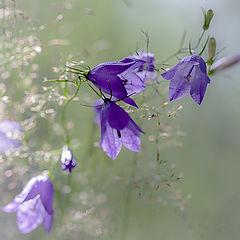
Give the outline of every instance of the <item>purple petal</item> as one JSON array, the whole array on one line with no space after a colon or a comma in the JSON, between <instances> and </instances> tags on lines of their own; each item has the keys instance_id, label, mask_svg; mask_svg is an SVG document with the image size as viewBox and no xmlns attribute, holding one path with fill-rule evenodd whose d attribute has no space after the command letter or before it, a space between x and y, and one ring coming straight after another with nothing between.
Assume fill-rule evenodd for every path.
<instances>
[{"instance_id":1,"label":"purple petal","mask_svg":"<svg viewBox=\"0 0 240 240\"><path fill-rule=\"evenodd\" d=\"M138 108L137 104L135 102L132 98L128 97L122 100L122 101L128 104L137 108Z\"/></svg>"},{"instance_id":2,"label":"purple petal","mask_svg":"<svg viewBox=\"0 0 240 240\"><path fill-rule=\"evenodd\" d=\"M141 78L144 83L151 82L157 79L157 75L158 76L156 72L144 71L140 72L135 73Z\"/></svg>"},{"instance_id":3,"label":"purple petal","mask_svg":"<svg viewBox=\"0 0 240 240\"><path fill-rule=\"evenodd\" d=\"M103 120L108 122L111 128L113 128L119 130L123 129L127 125L130 118L129 116L123 109L113 102L106 102L103 106L101 112L101 123Z\"/></svg>"},{"instance_id":4,"label":"purple petal","mask_svg":"<svg viewBox=\"0 0 240 240\"><path fill-rule=\"evenodd\" d=\"M47 232L49 233L51 230L53 219L53 215L49 215L46 211L45 214L43 221L44 225L44 226Z\"/></svg>"},{"instance_id":5,"label":"purple petal","mask_svg":"<svg viewBox=\"0 0 240 240\"><path fill-rule=\"evenodd\" d=\"M12 148L16 148L20 146L20 141L18 140L10 139L2 132L0 132L0 153L2 153L6 151L11 149Z\"/></svg>"},{"instance_id":6,"label":"purple petal","mask_svg":"<svg viewBox=\"0 0 240 240\"><path fill-rule=\"evenodd\" d=\"M24 201L27 201L32 199L39 194L40 194L41 200L46 210L49 214L53 214L53 206L54 189L52 184L50 180L47 175L40 175L38 176L33 178L29 181L35 181L27 196Z\"/></svg>"},{"instance_id":7,"label":"purple petal","mask_svg":"<svg viewBox=\"0 0 240 240\"><path fill-rule=\"evenodd\" d=\"M124 146L130 150L134 151L139 152L140 146L140 142L141 142L140 138L139 129L140 129L138 126L138 129L135 127L136 125L132 119L131 119L126 127L122 130L121 131L121 141Z\"/></svg>"},{"instance_id":8,"label":"purple petal","mask_svg":"<svg viewBox=\"0 0 240 240\"><path fill-rule=\"evenodd\" d=\"M160 75L166 80L170 80L174 77L176 72L178 68L181 64L182 63L178 63L178 64L169 70L165 72L162 74Z\"/></svg>"},{"instance_id":9,"label":"purple petal","mask_svg":"<svg viewBox=\"0 0 240 240\"><path fill-rule=\"evenodd\" d=\"M3 211L8 212L12 212L16 211L19 206L24 202L31 191L37 180L36 176L29 181L27 183L24 187L20 194L17 195L12 202L8 204L4 207L2 209ZM34 197L38 194L37 192Z\"/></svg>"},{"instance_id":10,"label":"purple petal","mask_svg":"<svg viewBox=\"0 0 240 240\"><path fill-rule=\"evenodd\" d=\"M0 132L2 132L6 134L6 133L11 132L19 131L20 132L22 131L22 127L21 126L18 122L6 120L3 120L0 124Z\"/></svg>"},{"instance_id":11,"label":"purple petal","mask_svg":"<svg viewBox=\"0 0 240 240\"><path fill-rule=\"evenodd\" d=\"M179 99L185 96L189 93L191 87L189 79L187 78L189 73L192 68L192 65L179 65L176 72L175 73L174 77L171 80L169 87L169 97L170 101Z\"/></svg>"},{"instance_id":12,"label":"purple petal","mask_svg":"<svg viewBox=\"0 0 240 240\"><path fill-rule=\"evenodd\" d=\"M48 213L48 214L52 215L54 212L53 207L54 189L53 185L50 180L49 177L44 183L40 185L40 194L41 200L43 204L43 205Z\"/></svg>"},{"instance_id":13,"label":"purple petal","mask_svg":"<svg viewBox=\"0 0 240 240\"><path fill-rule=\"evenodd\" d=\"M21 232L21 233L25 234L30 232L35 229L42 223L44 214L45 214L45 210L40 199L40 197L39 195L35 197L35 198L25 202L18 207L17 214L17 221L19 229Z\"/></svg>"},{"instance_id":14,"label":"purple petal","mask_svg":"<svg viewBox=\"0 0 240 240\"><path fill-rule=\"evenodd\" d=\"M193 77L192 75L191 87L190 94L194 101L200 105L204 97L207 85L210 81L210 80L206 74L202 73L201 69L200 71L200 66L195 66L193 71L192 73Z\"/></svg>"},{"instance_id":15,"label":"purple petal","mask_svg":"<svg viewBox=\"0 0 240 240\"><path fill-rule=\"evenodd\" d=\"M3 207L2 210L5 212L15 212L17 209L19 205L20 204L14 201L12 201L12 202Z\"/></svg>"},{"instance_id":16,"label":"purple petal","mask_svg":"<svg viewBox=\"0 0 240 240\"><path fill-rule=\"evenodd\" d=\"M117 131L116 129L111 128L103 111L101 111L101 135L100 146L103 150L110 158L115 159L116 157L119 153L121 149L121 142L118 136Z\"/></svg>"},{"instance_id":17,"label":"purple petal","mask_svg":"<svg viewBox=\"0 0 240 240\"><path fill-rule=\"evenodd\" d=\"M135 93L135 94L140 92L144 90L146 86L142 80L136 73L129 71L125 71L125 72L119 75L123 82L127 92L129 94Z\"/></svg>"}]
</instances>

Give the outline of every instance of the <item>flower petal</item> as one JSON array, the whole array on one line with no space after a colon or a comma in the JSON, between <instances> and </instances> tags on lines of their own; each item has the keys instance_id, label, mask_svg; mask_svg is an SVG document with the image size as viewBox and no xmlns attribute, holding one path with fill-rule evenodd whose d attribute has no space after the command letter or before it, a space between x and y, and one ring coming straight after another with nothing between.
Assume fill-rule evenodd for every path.
<instances>
[{"instance_id":1,"label":"flower petal","mask_svg":"<svg viewBox=\"0 0 240 240\"><path fill-rule=\"evenodd\" d=\"M36 197L28 201L26 201L18 207L17 214L17 221L19 229L21 232L21 233L25 234L30 232L35 229L42 223L45 210L40 199L40 197L38 194Z\"/></svg>"},{"instance_id":2,"label":"flower petal","mask_svg":"<svg viewBox=\"0 0 240 240\"><path fill-rule=\"evenodd\" d=\"M190 71L192 67L192 65L179 65L178 69L175 73L174 77L171 80L169 87L169 97L170 101L179 99L185 96L189 93L191 87L189 79L187 78Z\"/></svg>"},{"instance_id":3,"label":"flower petal","mask_svg":"<svg viewBox=\"0 0 240 240\"><path fill-rule=\"evenodd\" d=\"M101 113L101 135L100 146L103 150L110 158L115 159L116 157L119 153L121 149L121 142L117 133L117 130L110 127L110 126L107 120L102 112Z\"/></svg>"},{"instance_id":4,"label":"flower petal","mask_svg":"<svg viewBox=\"0 0 240 240\"><path fill-rule=\"evenodd\" d=\"M51 230L53 219L53 215L49 215L46 211L45 214L43 221L44 226L47 232L50 232Z\"/></svg>"},{"instance_id":5,"label":"flower petal","mask_svg":"<svg viewBox=\"0 0 240 240\"><path fill-rule=\"evenodd\" d=\"M27 183L24 187L20 194L17 195L12 202L8 204L4 207L2 209L3 211L8 212L12 212L16 211L19 206L24 202L29 195L33 188L33 187L36 183L37 179L36 176L29 181ZM32 196L34 197L39 193L37 193Z\"/></svg>"},{"instance_id":6,"label":"flower petal","mask_svg":"<svg viewBox=\"0 0 240 240\"><path fill-rule=\"evenodd\" d=\"M31 179L30 181L34 181L34 184L32 185L30 190L27 196L24 201L27 201L31 199L35 198L35 196L39 194L44 207L49 214L53 214L53 203L54 189L52 184L50 180L47 175L38 175L38 176Z\"/></svg>"},{"instance_id":7,"label":"flower petal","mask_svg":"<svg viewBox=\"0 0 240 240\"><path fill-rule=\"evenodd\" d=\"M144 90L146 86L140 77L134 72L128 71L126 71L119 75L119 76L122 80L128 94L130 94L135 93L135 94L140 92Z\"/></svg>"},{"instance_id":8,"label":"flower petal","mask_svg":"<svg viewBox=\"0 0 240 240\"><path fill-rule=\"evenodd\" d=\"M103 119L109 123L110 127L115 129L119 130L123 129L127 125L130 118L129 116L123 109L113 102L109 101L104 104L101 110L101 121L103 121Z\"/></svg>"},{"instance_id":9,"label":"flower petal","mask_svg":"<svg viewBox=\"0 0 240 240\"><path fill-rule=\"evenodd\" d=\"M200 105L204 97L207 85L210 81L209 77L200 70L200 66L195 66L195 67L192 73L193 77L193 81L191 83L191 87L190 94L193 100Z\"/></svg>"},{"instance_id":10,"label":"flower petal","mask_svg":"<svg viewBox=\"0 0 240 240\"><path fill-rule=\"evenodd\" d=\"M136 125L132 119L131 119L126 127L122 130L121 131L121 141L124 146L130 150L137 152L139 152L140 148L140 143L141 141L140 139L139 128L140 130L139 126L137 130Z\"/></svg>"}]
</instances>

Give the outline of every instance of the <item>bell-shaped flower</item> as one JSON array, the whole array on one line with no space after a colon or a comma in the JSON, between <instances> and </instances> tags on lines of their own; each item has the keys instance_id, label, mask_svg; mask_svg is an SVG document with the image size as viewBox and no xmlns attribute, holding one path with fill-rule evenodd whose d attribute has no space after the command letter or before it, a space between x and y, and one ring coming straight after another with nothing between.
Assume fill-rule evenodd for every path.
<instances>
[{"instance_id":1,"label":"bell-shaped flower","mask_svg":"<svg viewBox=\"0 0 240 240\"><path fill-rule=\"evenodd\" d=\"M12 202L1 209L6 212L16 212L17 217L17 221L19 229L23 234L29 233L35 229L43 222L45 228L47 232L50 232L52 224L54 212L53 207L54 188L52 183L47 175L43 174L44 175L39 175L30 179L24 187L20 194L17 195Z\"/></svg>"},{"instance_id":2,"label":"bell-shaped flower","mask_svg":"<svg viewBox=\"0 0 240 240\"><path fill-rule=\"evenodd\" d=\"M64 146L62 151L61 156L62 169L65 170L69 170L70 173L72 171L72 167L73 169L77 164L76 160L71 150L72 149L70 149L66 146Z\"/></svg>"},{"instance_id":3,"label":"bell-shaped flower","mask_svg":"<svg viewBox=\"0 0 240 240\"><path fill-rule=\"evenodd\" d=\"M16 148L20 146L20 138L19 140L22 130L21 125L17 122L8 120L4 120L0 122L0 153L4 152L12 148Z\"/></svg>"},{"instance_id":4,"label":"bell-shaped flower","mask_svg":"<svg viewBox=\"0 0 240 240\"><path fill-rule=\"evenodd\" d=\"M144 62L136 71L136 73L142 80L145 83L154 81L157 77L157 73L155 71L155 59L154 54L146 51L140 51L130 56L132 57L143 60Z\"/></svg>"},{"instance_id":5,"label":"bell-shaped flower","mask_svg":"<svg viewBox=\"0 0 240 240\"><path fill-rule=\"evenodd\" d=\"M104 103L101 109L100 115L101 127L101 135L100 146L107 155L113 159L119 154L122 145L123 145L130 150L137 152L139 152L140 146L140 132L144 133L143 132L126 112L119 106L115 103L108 99L105 99Z\"/></svg>"},{"instance_id":6,"label":"bell-shaped flower","mask_svg":"<svg viewBox=\"0 0 240 240\"><path fill-rule=\"evenodd\" d=\"M207 85L211 82L207 74L205 61L198 55L193 55L191 56L187 56L182 59L178 64L171 69L161 75L163 78L171 81L169 87L169 95L170 101L179 99L185 96L190 92L191 97L196 103L201 104L204 97Z\"/></svg>"},{"instance_id":7,"label":"bell-shaped flower","mask_svg":"<svg viewBox=\"0 0 240 240\"><path fill-rule=\"evenodd\" d=\"M94 84L102 91L113 96L118 99L123 99L123 101L133 106L137 106L135 102L130 97L126 97L130 94L138 93L144 89L145 85L141 79L134 71L142 65L145 61L139 59L133 58L125 58L124 60L118 61L101 63L89 71L87 78Z\"/></svg>"}]
</instances>

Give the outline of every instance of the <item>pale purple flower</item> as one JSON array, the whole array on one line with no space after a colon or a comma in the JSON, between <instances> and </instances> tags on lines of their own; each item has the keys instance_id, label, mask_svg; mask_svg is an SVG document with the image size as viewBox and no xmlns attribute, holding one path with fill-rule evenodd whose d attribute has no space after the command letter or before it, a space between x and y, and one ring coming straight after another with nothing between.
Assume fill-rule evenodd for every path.
<instances>
[{"instance_id":1,"label":"pale purple flower","mask_svg":"<svg viewBox=\"0 0 240 240\"><path fill-rule=\"evenodd\" d=\"M53 208L53 204L54 190L53 185L47 175L38 175L38 176L31 178L24 187L20 194L17 195L12 202L1 209L6 212L16 212L17 217L17 221L19 229L23 234L29 233L35 229L43 222L45 228L47 232L50 232L52 224L54 212Z\"/></svg>"},{"instance_id":2,"label":"pale purple flower","mask_svg":"<svg viewBox=\"0 0 240 240\"><path fill-rule=\"evenodd\" d=\"M72 171L72 167L73 169L77 164L76 160L71 150L72 149L70 149L66 146L64 146L62 151L61 156L62 169L65 170L69 170L70 173Z\"/></svg>"},{"instance_id":3,"label":"pale purple flower","mask_svg":"<svg viewBox=\"0 0 240 240\"><path fill-rule=\"evenodd\" d=\"M229 68L240 62L240 54L238 54L233 56L227 57L225 57L220 59L214 63L213 64L211 67L211 71L212 70L215 72L221 71Z\"/></svg>"},{"instance_id":4,"label":"pale purple flower","mask_svg":"<svg viewBox=\"0 0 240 240\"><path fill-rule=\"evenodd\" d=\"M144 83L149 82L155 81L157 77L157 73L155 71L155 59L154 54L146 51L140 51L136 53L130 56L134 58L144 60L144 63L136 70L136 74L141 78Z\"/></svg>"},{"instance_id":5,"label":"pale purple flower","mask_svg":"<svg viewBox=\"0 0 240 240\"><path fill-rule=\"evenodd\" d=\"M8 120L4 120L0 122L0 153L4 152L11 149L12 148L16 148L20 146L20 142L19 138L20 134L22 131L21 125L17 122Z\"/></svg>"},{"instance_id":6,"label":"pale purple flower","mask_svg":"<svg viewBox=\"0 0 240 240\"><path fill-rule=\"evenodd\" d=\"M115 103L108 99L105 99L104 104L101 109L100 115L101 125L101 135L100 146L107 155L113 159L115 159L121 149L122 144L127 148L132 151L139 152L140 146L140 132L144 133L143 132L125 111L119 106Z\"/></svg>"},{"instance_id":7,"label":"pale purple flower","mask_svg":"<svg viewBox=\"0 0 240 240\"><path fill-rule=\"evenodd\" d=\"M206 68L206 64L204 60L200 56L196 55L191 56L187 56L182 59L178 64L168 71L162 74L163 78L171 81L169 87L169 95L170 101L180 99L186 95L190 92L191 97L196 103L201 104L206 90L207 85L211 82L207 75Z\"/></svg>"},{"instance_id":8,"label":"pale purple flower","mask_svg":"<svg viewBox=\"0 0 240 240\"><path fill-rule=\"evenodd\" d=\"M136 103L129 97L126 97L130 94L137 93L141 91L146 87L140 77L133 71L140 67L145 61L139 59L133 58L125 58L124 60L118 61L101 63L89 71L87 78L95 84L102 91L109 94L118 99L123 99L123 101L129 104L137 107Z\"/></svg>"}]
</instances>

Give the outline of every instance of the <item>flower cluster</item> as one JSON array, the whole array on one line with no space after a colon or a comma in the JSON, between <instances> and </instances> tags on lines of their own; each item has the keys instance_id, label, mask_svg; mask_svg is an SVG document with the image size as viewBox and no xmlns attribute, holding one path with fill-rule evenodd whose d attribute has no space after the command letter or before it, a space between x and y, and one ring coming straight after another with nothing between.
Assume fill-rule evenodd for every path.
<instances>
[{"instance_id":1,"label":"flower cluster","mask_svg":"<svg viewBox=\"0 0 240 240\"><path fill-rule=\"evenodd\" d=\"M31 117L20 123L4 119L0 123L0 153L6 154L11 151L24 145L28 147L28 139L21 139L21 136L26 129L36 125L37 116L44 118L50 117L53 123L55 113L53 99L58 100L58 106L63 106L62 117L62 128L65 135L65 144L62 143L62 138L58 138L61 143L61 147L66 144L61 150L54 151L57 157L49 167L49 175L41 174L30 179L13 201L1 209L5 212L16 212L18 226L21 233L25 234L35 230L42 222L47 232L51 231L54 214L53 204L54 198L53 173L56 169L57 164L61 164L62 170L68 172L69 184L64 186L63 192L68 193L72 192L71 185L72 173L77 165L77 161L72 151L73 147L68 130L66 110L69 104L77 96L81 83L86 83L100 98L94 104L95 115L94 124L100 125L101 133L99 146L111 159L115 159L121 151L122 145L131 151L139 152L141 143L140 134L145 132L140 127L123 108L122 104L126 103L129 108L134 107L135 111L141 111L133 98L151 85L155 84L161 68L156 63L154 54L147 51L139 51L119 61L104 62L99 64L92 69L83 63L68 65L65 70L55 68L54 72L61 72L59 79L46 81L63 84L59 89L63 92L63 96L52 88L49 94L46 94L47 86L42 88L45 94L41 94L31 86L32 81L25 81L23 101L27 109L18 106L21 112L32 112ZM170 80L168 92L170 101L177 100L189 94L196 103L200 105L204 98L207 87L210 82L209 75L228 68L240 61L239 54L228 58L224 58L214 63L216 55L216 43L214 38L210 38L208 58L205 62L201 56L204 51L209 39L200 53L196 54L196 47L193 55L191 50L177 65L170 69L165 69L161 75L163 79ZM28 37L24 44L30 44L31 48L24 47L24 52L29 54L21 59L14 56L10 58L15 61L10 64L15 68L23 65L27 66L37 53L42 52L38 38ZM207 30L214 14L210 9L205 15L203 30ZM153 178L149 178L148 182L158 189L162 176L158 175ZM32 71L30 80L37 78L38 65L32 65ZM2 67L0 71L2 79L8 79L11 75ZM45 151L35 151L36 158L42 159ZM5 83L0 88L0 93L5 93ZM167 128L158 122L160 131ZM148 136L154 141L159 144L155 136ZM10 99L3 95L2 100L6 102ZM150 114L146 117L150 119L157 115ZM16 43L11 43L7 46L11 49ZM168 135L166 130L159 137ZM63 202L66 204L70 198L66 197ZM23 79L27 76L23 73L19 77ZM158 149L157 156L157 162L160 158ZM98 202L104 202L106 198L102 198ZM72 96L68 93L77 90ZM56 196L60 193L55 188ZM47 146L46 152L52 148ZM163 102L162 107L169 103ZM46 154L45 159L51 156ZM184 55L189 51L183 51ZM31 156L27 160L32 161ZM4 175L9 175L9 171ZM201 41L202 35L197 47Z\"/></svg>"},{"instance_id":2,"label":"flower cluster","mask_svg":"<svg viewBox=\"0 0 240 240\"><path fill-rule=\"evenodd\" d=\"M94 103L96 112L95 119L95 123L101 122L101 135L100 146L106 154L114 160L121 150L121 145L123 145L130 150L137 152L140 150L140 132L144 133L140 128L132 119L120 106L115 103L117 101L122 101L136 107L138 106L130 96L134 95L144 90L146 86L145 82L150 79L152 82L156 77L154 71L155 67L154 66L155 59L153 54L142 51L120 61L103 63L96 66L96 67L89 71L88 78L91 82L97 86L102 94L103 100L101 98ZM105 97L102 92L109 94L109 98Z\"/></svg>"}]
</instances>

